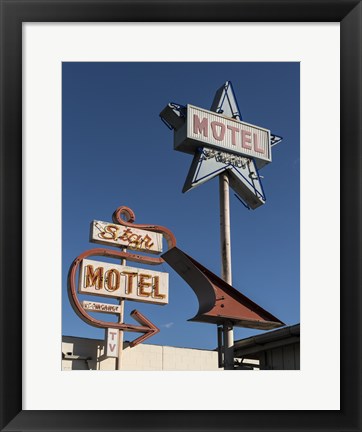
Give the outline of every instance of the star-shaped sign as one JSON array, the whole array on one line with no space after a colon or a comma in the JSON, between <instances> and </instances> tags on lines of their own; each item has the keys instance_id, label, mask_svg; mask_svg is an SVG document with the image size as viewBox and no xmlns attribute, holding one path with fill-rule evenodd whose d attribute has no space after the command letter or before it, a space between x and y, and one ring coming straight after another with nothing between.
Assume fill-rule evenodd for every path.
<instances>
[{"instance_id":1,"label":"star-shaped sign","mask_svg":"<svg viewBox=\"0 0 362 432\"><path fill-rule=\"evenodd\" d=\"M186 192L195 187L218 175L222 172L228 170L229 176L229 184L241 201L246 206L253 209L265 203L266 199L260 177L255 164L254 160L244 157L237 156L227 153L217 151L204 147L195 155L183 188L182 192Z\"/></svg>"},{"instance_id":2,"label":"star-shaped sign","mask_svg":"<svg viewBox=\"0 0 362 432\"><path fill-rule=\"evenodd\" d=\"M182 105L171 103L159 114L161 118L169 128L175 130L174 139L175 149L195 154L182 191L186 192L200 185L227 170L229 175L229 183L239 199L247 208L254 209L264 204L266 200L259 171L264 166L271 161L271 147L281 142L282 138L272 134L268 130L242 122L240 111L231 82L227 82L217 90L210 112L190 105L186 107Z\"/></svg>"}]
</instances>

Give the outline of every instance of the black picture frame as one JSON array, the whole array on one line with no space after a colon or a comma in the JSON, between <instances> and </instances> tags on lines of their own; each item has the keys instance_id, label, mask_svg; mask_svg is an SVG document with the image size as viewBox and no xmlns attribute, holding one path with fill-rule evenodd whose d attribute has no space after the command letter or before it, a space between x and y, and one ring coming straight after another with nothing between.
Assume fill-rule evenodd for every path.
<instances>
[{"instance_id":1,"label":"black picture frame","mask_svg":"<svg viewBox=\"0 0 362 432\"><path fill-rule=\"evenodd\" d=\"M1 404L0 427L2 431L74 431L78 430L103 431L111 430L130 431L219 431L254 431L258 430L273 431L320 431L324 430L361 431L361 338L361 273L360 269L361 247L361 149L362 6L360 1L338 0L301 1L297 0L203 0L163 0L124 1L120 0L80 0L68 1L0 0L1 26L1 153L0 157L1 201L1 267L0 306L1 310L0 365ZM340 22L341 40L341 278L341 410L334 411L198 411L196 406L194 411L145 411L140 415L130 411L22 411L22 319L22 275L19 264L22 260L22 115L22 22L183 22ZM316 359L316 367L322 367L329 357L327 352L324 359ZM324 327L315 329L322 334L328 331L328 322ZM202 398L202 388L189 391L199 391Z\"/></svg>"}]
</instances>

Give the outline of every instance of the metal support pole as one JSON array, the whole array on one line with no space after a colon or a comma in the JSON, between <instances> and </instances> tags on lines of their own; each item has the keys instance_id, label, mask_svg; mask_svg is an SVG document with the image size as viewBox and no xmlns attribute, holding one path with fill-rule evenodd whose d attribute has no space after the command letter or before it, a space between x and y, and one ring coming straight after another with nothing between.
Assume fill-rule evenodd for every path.
<instances>
[{"instance_id":1,"label":"metal support pole","mask_svg":"<svg viewBox=\"0 0 362 432\"><path fill-rule=\"evenodd\" d=\"M124 340L123 334L123 330L119 330L119 344L118 342L119 349L117 363L117 370L122 370L122 362L123 342L123 338ZM119 304L120 306L119 323L123 323L124 318L124 299L120 299L120 303Z\"/></svg>"},{"instance_id":2,"label":"metal support pole","mask_svg":"<svg viewBox=\"0 0 362 432\"><path fill-rule=\"evenodd\" d=\"M231 285L232 284L231 261L231 251L230 228L230 214L229 191L229 179L227 171L226 171L219 175L219 186L220 208L220 237L221 247L222 279L226 282Z\"/></svg>"},{"instance_id":3,"label":"metal support pole","mask_svg":"<svg viewBox=\"0 0 362 432\"><path fill-rule=\"evenodd\" d=\"M122 370L122 362L123 342L124 338L123 331L119 329L119 345L118 343L119 349L117 363L117 370ZM124 306L125 300L121 297L119 304L120 306L119 323L123 323L124 321ZM126 264L126 260L124 257L121 261L121 265L125 266ZM125 247L121 250L126 251Z\"/></svg>"},{"instance_id":4,"label":"metal support pole","mask_svg":"<svg viewBox=\"0 0 362 432\"><path fill-rule=\"evenodd\" d=\"M223 326L224 352L224 369L226 370L230 370L234 369L234 344L233 325L231 321L226 321Z\"/></svg>"},{"instance_id":5,"label":"metal support pole","mask_svg":"<svg viewBox=\"0 0 362 432\"><path fill-rule=\"evenodd\" d=\"M218 325L217 330L218 349L218 366L219 368L223 368L224 367L223 350L223 327L219 327Z\"/></svg>"},{"instance_id":6,"label":"metal support pole","mask_svg":"<svg viewBox=\"0 0 362 432\"><path fill-rule=\"evenodd\" d=\"M219 187L220 209L220 235L221 247L222 279L229 284L232 285L231 260L231 251L230 228L230 214L229 191L229 181L228 172L226 171L219 175ZM233 344L234 346L233 327L232 322L228 321L223 324L224 354L224 369L229 370L234 368L234 351Z\"/></svg>"}]
</instances>

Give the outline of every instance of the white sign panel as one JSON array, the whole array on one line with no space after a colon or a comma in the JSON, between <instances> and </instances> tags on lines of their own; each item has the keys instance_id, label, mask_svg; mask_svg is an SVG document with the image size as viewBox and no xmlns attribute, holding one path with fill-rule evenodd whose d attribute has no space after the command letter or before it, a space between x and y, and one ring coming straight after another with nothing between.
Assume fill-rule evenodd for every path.
<instances>
[{"instance_id":1,"label":"white sign panel","mask_svg":"<svg viewBox=\"0 0 362 432\"><path fill-rule=\"evenodd\" d=\"M119 347L119 330L117 329L107 328L106 335L106 356L109 357L118 357Z\"/></svg>"},{"instance_id":2,"label":"white sign panel","mask_svg":"<svg viewBox=\"0 0 362 432\"><path fill-rule=\"evenodd\" d=\"M162 234L150 231L127 227L117 224L100 221L93 221L91 224L90 241L96 243L124 247L128 249L137 250L157 254L162 252Z\"/></svg>"},{"instance_id":3,"label":"white sign panel","mask_svg":"<svg viewBox=\"0 0 362 432\"><path fill-rule=\"evenodd\" d=\"M120 298L136 301L154 303L163 305L168 303L168 273L160 272L137 268L84 259L81 264L78 290L80 294L84 294Z\"/></svg>"},{"instance_id":4,"label":"white sign panel","mask_svg":"<svg viewBox=\"0 0 362 432\"><path fill-rule=\"evenodd\" d=\"M115 314L119 314L121 313L121 309L119 305L116 305L107 303L103 303L88 301L83 301L82 304L84 310L91 312L97 312Z\"/></svg>"},{"instance_id":5,"label":"white sign panel","mask_svg":"<svg viewBox=\"0 0 362 432\"><path fill-rule=\"evenodd\" d=\"M197 148L205 145L209 147L216 148L221 151L229 152L251 158L255 158L267 162L271 162L271 154L270 131L266 129L234 119L225 117L220 114L190 105L187 105L187 120L184 125L175 132L174 137L174 149L190 153L194 153Z\"/></svg>"}]
</instances>

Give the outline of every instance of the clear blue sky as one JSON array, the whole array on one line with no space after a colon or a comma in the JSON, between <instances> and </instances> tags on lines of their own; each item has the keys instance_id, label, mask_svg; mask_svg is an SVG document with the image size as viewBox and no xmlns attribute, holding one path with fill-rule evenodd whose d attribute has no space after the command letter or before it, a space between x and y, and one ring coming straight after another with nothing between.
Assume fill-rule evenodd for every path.
<instances>
[{"instance_id":1,"label":"clear blue sky","mask_svg":"<svg viewBox=\"0 0 362 432\"><path fill-rule=\"evenodd\" d=\"M300 226L299 91L299 63L155 63L63 63L62 84L62 285L62 334L103 339L105 330L92 327L82 321L71 308L66 291L68 269L74 258L85 250L98 247L89 241L89 225L92 220L112 221L112 213L120 205L129 206L136 214L136 223L164 225L176 235L178 247L220 276L219 209L218 182L216 178L185 194L181 192L193 156L173 150L173 133L160 121L159 114L168 102L189 103L209 110L216 90L227 80L232 81L244 121L267 128L283 137L283 142L273 148L273 162L261 170L267 201L265 205L250 212L230 193L233 286L288 325L298 323L300 319L300 270L299 266ZM129 313L136 308L162 330L145 343L211 349L217 346L216 325L187 322L197 313L198 303L194 292L166 263L149 269L169 272L169 305L163 306L126 301L125 322L134 322ZM235 328L234 340L260 333L256 330ZM124 340L133 340L138 334L126 332ZM148 268L144 265L129 262L130 266ZM92 257L98 261L107 261L101 257Z\"/></svg>"}]
</instances>

